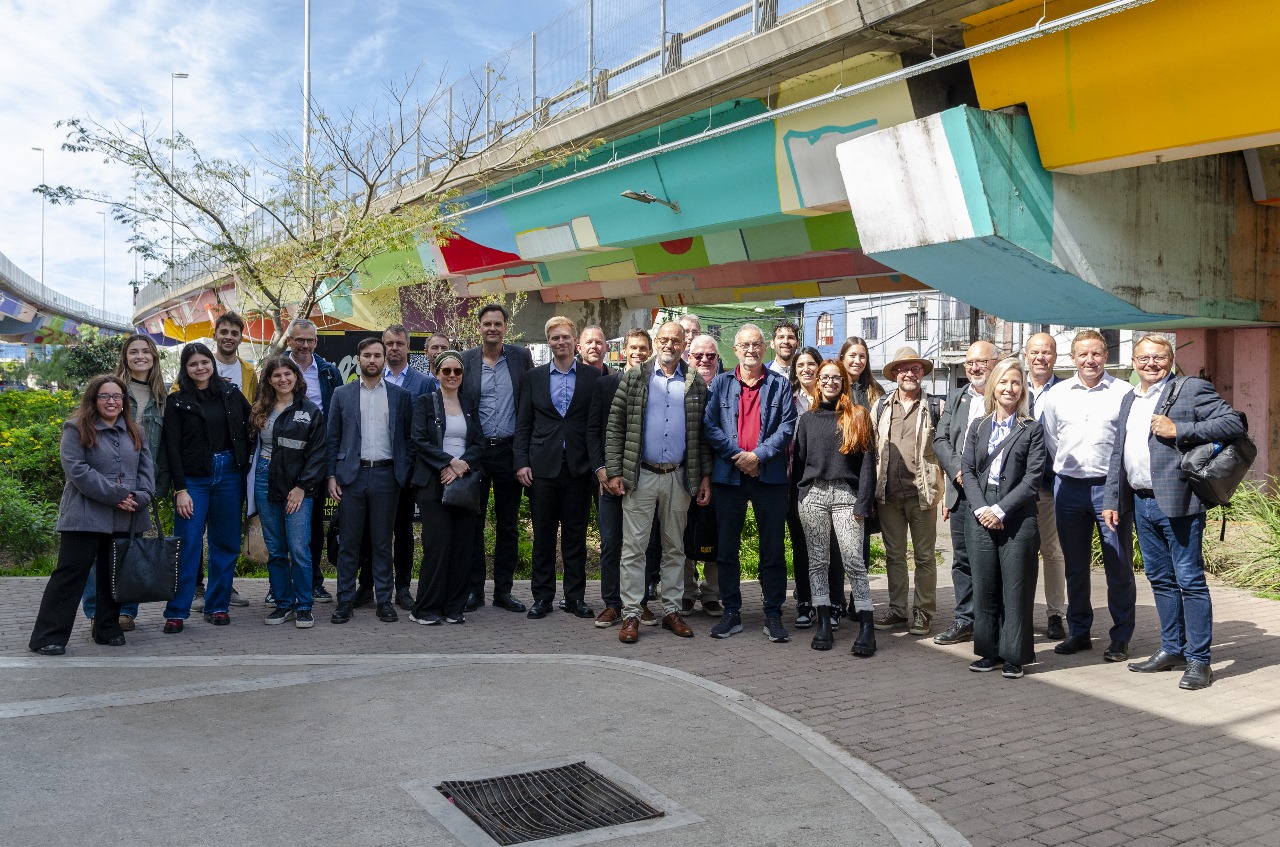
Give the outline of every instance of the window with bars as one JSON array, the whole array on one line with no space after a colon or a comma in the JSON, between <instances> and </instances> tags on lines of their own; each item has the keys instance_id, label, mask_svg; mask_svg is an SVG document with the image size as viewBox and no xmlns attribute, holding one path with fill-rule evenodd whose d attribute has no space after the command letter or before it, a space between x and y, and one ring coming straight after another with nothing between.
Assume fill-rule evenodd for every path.
<instances>
[{"instance_id":1,"label":"window with bars","mask_svg":"<svg viewBox=\"0 0 1280 847\"><path fill-rule=\"evenodd\" d=\"M873 317L863 317L861 320L861 337L867 340L878 340L878 316Z\"/></svg>"},{"instance_id":2,"label":"window with bars","mask_svg":"<svg viewBox=\"0 0 1280 847\"><path fill-rule=\"evenodd\" d=\"M818 346L830 346L834 345L834 324L832 316L828 313L824 312L818 316L816 324L816 342Z\"/></svg>"},{"instance_id":3,"label":"window with bars","mask_svg":"<svg viewBox=\"0 0 1280 847\"><path fill-rule=\"evenodd\" d=\"M927 327L926 310L922 307L909 310L906 315L905 332L905 338L909 341L921 341L927 339Z\"/></svg>"}]
</instances>

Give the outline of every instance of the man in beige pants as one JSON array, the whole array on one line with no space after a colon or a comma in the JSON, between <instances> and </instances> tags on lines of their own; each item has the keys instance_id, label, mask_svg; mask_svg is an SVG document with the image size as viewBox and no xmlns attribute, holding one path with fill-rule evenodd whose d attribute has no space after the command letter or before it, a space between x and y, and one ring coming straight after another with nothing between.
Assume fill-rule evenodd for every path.
<instances>
[{"instance_id":1,"label":"man in beige pants","mask_svg":"<svg viewBox=\"0 0 1280 847\"><path fill-rule=\"evenodd\" d=\"M1061 642L1066 636L1065 624L1066 596L1065 562L1059 541L1053 493L1053 461L1051 455L1046 464L1046 473L1037 504L1044 593L1048 618L1046 638ZM1054 372L1057 355L1055 338L1047 333L1037 333L1027 340L1024 355L1028 373L1028 398L1032 414L1039 422L1044 406L1039 402L1045 392L1061 381Z\"/></svg>"}]
</instances>

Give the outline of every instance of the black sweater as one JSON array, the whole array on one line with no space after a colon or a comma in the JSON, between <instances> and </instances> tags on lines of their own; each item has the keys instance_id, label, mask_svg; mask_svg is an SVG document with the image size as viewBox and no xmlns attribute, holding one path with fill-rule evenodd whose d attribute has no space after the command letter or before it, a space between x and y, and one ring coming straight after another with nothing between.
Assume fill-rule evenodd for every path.
<instances>
[{"instance_id":1,"label":"black sweater","mask_svg":"<svg viewBox=\"0 0 1280 847\"><path fill-rule=\"evenodd\" d=\"M845 481L857 497L854 513L866 518L871 512L875 491L875 460L874 449L863 452L840 453L840 434L837 427L835 411L819 407L806 412L798 421L794 441L793 474L799 474L798 497L802 502L816 480Z\"/></svg>"}]
</instances>

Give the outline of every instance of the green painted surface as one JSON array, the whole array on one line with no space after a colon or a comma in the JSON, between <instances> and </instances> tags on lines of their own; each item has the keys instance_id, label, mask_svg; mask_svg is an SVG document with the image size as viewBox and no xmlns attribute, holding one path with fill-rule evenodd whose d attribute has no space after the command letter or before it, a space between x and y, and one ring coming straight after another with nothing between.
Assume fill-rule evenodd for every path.
<instances>
[{"instance_id":1,"label":"green painted surface","mask_svg":"<svg viewBox=\"0 0 1280 847\"><path fill-rule=\"evenodd\" d=\"M808 240L812 250L819 251L860 248L861 245L856 226L851 212L840 212L831 214L804 218L804 223L808 236Z\"/></svg>"},{"instance_id":2,"label":"green painted surface","mask_svg":"<svg viewBox=\"0 0 1280 847\"><path fill-rule=\"evenodd\" d=\"M688 251L682 254L672 254L660 244L642 245L634 247L631 251L636 262L637 270L641 273L663 273L705 267L711 264L703 237L694 237Z\"/></svg>"},{"instance_id":3,"label":"green painted surface","mask_svg":"<svg viewBox=\"0 0 1280 847\"><path fill-rule=\"evenodd\" d=\"M376 290L390 286L396 287L413 282L420 282L424 276L424 267L417 248L381 254L366 260L362 266L359 289L365 291Z\"/></svg>"},{"instance_id":4,"label":"green painted surface","mask_svg":"<svg viewBox=\"0 0 1280 847\"><path fill-rule=\"evenodd\" d=\"M581 282L587 279L587 263L585 258L579 256L551 261L541 264L544 269L542 276L544 285L558 285Z\"/></svg>"},{"instance_id":5,"label":"green painted surface","mask_svg":"<svg viewBox=\"0 0 1280 847\"><path fill-rule=\"evenodd\" d=\"M961 185L974 237L982 237L992 234L992 225L983 187L983 175L980 171L968 122L968 108L961 106L942 112L940 118L948 151L937 150L936 155L941 157L945 152L949 152Z\"/></svg>"},{"instance_id":6,"label":"green painted surface","mask_svg":"<svg viewBox=\"0 0 1280 847\"><path fill-rule=\"evenodd\" d=\"M1197 313L1199 317L1229 320L1244 321L1256 321L1260 319L1260 303L1256 301L1210 299L1200 301L1197 305Z\"/></svg>"},{"instance_id":7,"label":"green painted surface","mask_svg":"<svg viewBox=\"0 0 1280 847\"><path fill-rule=\"evenodd\" d=\"M736 229L726 231L707 233L702 236L703 242L710 264L715 265L747 260L747 253L741 232Z\"/></svg>"},{"instance_id":8,"label":"green painted surface","mask_svg":"<svg viewBox=\"0 0 1280 847\"><path fill-rule=\"evenodd\" d=\"M796 256L810 251L808 232L804 220L791 220L786 222L744 229L743 236L750 259L754 261Z\"/></svg>"}]
</instances>

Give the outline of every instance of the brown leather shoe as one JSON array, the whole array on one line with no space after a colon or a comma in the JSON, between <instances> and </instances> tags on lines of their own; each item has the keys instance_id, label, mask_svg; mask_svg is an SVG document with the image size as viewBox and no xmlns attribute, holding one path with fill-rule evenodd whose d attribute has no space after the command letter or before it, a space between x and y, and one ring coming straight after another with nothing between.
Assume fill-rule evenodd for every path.
<instances>
[{"instance_id":1,"label":"brown leather shoe","mask_svg":"<svg viewBox=\"0 0 1280 847\"><path fill-rule=\"evenodd\" d=\"M599 615L597 615L594 621L595 626L599 628L606 628L619 622L621 618L621 614L620 610L610 607L606 607Z\"/></svg>"},{"instance_id":2,"label":"brown leather shoe","mask_svg":"<svg viewBox=\"0 0 1280 847\"><path fill-rule=\"evenodd\" d=\"M694 637L694 631L685 622L678 612L673 612L664 616L661 623L662 628L670 631L679 637L688 638Z\"/></svg>"},{"instance_id":3,"label":"brown leather shoe","mask_svg":"<svg viewBox=\"0 0 1280 847\"><path fill-rule=\"evenodd\" d=\"M646 626L653 626L658 624L658 620L653 612L648 608L647 603L642 603L642 612L638 622Z\"/></svg>"},{"instance_id":4,"label":"brown leather shoe","mask_svg":"<svg viewBox=\"0 0 1280 847\"><path fill-rule=\"evenodd\" d=\"M639 620L635 617L628 617L623 620L619 633L619 641L623 643L632 644L637 642L639 630Z\"/></svg>"},{"instance_id":5,"label":"brown leather shoe","mask_svg":"<svg viewBox=\"0 0 1280 847\"><path fill-rule=\"evenodd\" d=\"M129 632L135 630L135 623L133 618L127 615L120 615L118 619L119 627L125 632Z\"/></svg>"}]
</instances>

